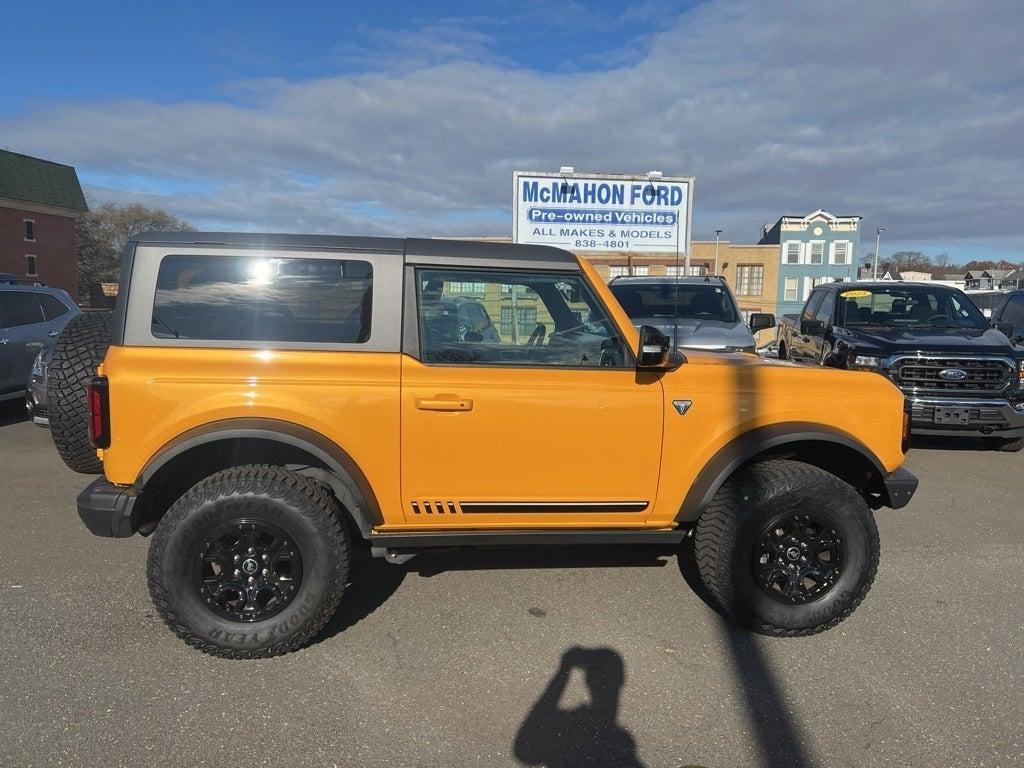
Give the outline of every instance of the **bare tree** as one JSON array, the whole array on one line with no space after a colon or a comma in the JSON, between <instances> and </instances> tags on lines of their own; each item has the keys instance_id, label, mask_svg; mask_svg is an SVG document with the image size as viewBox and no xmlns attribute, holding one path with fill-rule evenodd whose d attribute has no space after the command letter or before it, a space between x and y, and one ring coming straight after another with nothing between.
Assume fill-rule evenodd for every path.
<instances>
[{"instance_id":1,"label":"bare tree","mask_svg":"<svg viewBox=\"0 0 1024 768\"><path fill-rule=\"evenodd\" d=\"M77 255L79 294L83 303L96 304L102 299L101 282L117 282L119 276L120 258L126 243L133 236L149 230L169 230L173 231L192 230L192 225L162 210L149 208L140 204L121 205L106 203L100 205L90 204L90 211L77 222Z\"/></svg>"}]
</instances>

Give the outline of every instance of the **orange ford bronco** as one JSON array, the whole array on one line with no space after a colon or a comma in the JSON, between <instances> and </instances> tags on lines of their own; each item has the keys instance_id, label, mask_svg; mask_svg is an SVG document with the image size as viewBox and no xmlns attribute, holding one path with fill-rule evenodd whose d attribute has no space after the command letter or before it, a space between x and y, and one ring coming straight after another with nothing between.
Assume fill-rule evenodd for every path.
<instances>
[{"instance_id":1,"label":"orange ford bronco","mask_svg":"<svg viewBox=\"0 0 1024 768\"><path fill-rule=\"evenodd\" d=\"M100 536L150 535L148 584L159 613L181 638L204 651L232 658L266 656L295 649L313 636L334 612L345 588L353 540L365 539L374 554L398 563L430 547L577 543L660 544L694 536L698 569L711 595L741 624L770 635L804 635L830 628L850 614L865 596L876 573L880 545L871 509L906 505L917 480L902 468L908 432L903 395L879 375L767 361L745 353L677 352L658 329L634 326L588 263L554 248L459 241L186 232L142 234L128 245L121 271L121 290L112 319L90 314L74 319L59 341L50 375L53 433L62 457L77 470L104 474L78 496L79 515Z\"/></svg>"}]
</instances>

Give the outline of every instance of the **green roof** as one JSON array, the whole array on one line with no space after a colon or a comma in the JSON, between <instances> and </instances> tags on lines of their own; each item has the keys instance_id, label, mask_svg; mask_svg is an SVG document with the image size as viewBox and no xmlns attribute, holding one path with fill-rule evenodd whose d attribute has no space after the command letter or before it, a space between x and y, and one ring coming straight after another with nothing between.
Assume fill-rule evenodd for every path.
<instances>
[{"instance_id":1,"label":"green roof","mask_svg":"<svg viewBox=\"0 0 1024 768\"><path fill-rule=\"evenodd\" d=\"M73 167L0 149L0 198L6 198L83 212L89 211L76 172Z\"/></svg>"}]
</instances>

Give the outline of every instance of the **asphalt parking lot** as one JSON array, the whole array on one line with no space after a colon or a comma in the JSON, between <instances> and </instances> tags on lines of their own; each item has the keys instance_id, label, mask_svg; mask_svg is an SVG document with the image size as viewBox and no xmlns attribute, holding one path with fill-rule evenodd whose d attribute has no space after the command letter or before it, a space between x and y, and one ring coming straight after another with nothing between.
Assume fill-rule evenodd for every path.
<instances>
[{"instance_id":1,"label":"asphalt parking lot","mask_svg":"<svg viewBox=\"0 0 1024 768\"><path fill-rule=\"evenodd\" d=\"M907 464L921 479L920 491L908 509L878 513L883 551L877 581L865 604L841 626L815 638L774 640L733 630L692 590L687 558L674 549L586 548L464 552L422 556L401 567L360 557L339 612L315 644L287 657L240 663L210 658L185 646L166 630L150 604L144 577L146 539L106 540L92 537L78 521L73 500L88 479L63 468L46 432L25 421L11 404L0 404L0 521L0 766L180 765L511 766L1002 766L1024 765L1024 455L984 452L970 443L930 442L913 448Z\"/></svg>"}]
</instances>

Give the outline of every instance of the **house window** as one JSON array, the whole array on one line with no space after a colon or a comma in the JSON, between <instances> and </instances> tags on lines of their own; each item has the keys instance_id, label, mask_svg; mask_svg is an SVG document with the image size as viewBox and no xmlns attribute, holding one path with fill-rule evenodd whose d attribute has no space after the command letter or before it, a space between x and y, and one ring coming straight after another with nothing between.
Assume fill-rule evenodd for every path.
<instances>
[{"instance_id":1,"label":"house window","mask_svg":"<svg viewBox=\"0 0 1024 768\"><path fill-rule=\"evenodd\" d=\"M624 266L611 266L609 269L609 275L611 278L629 276L630 272L628 267Z\"/></svg>"},{"instance_id":2,"label":"house window","mask_svg":"<svg viewBox=\"0 0 1024 768\"><path fill-rule=\"evenodd\" d=\"M810 249L809 264L822 264L823 262L824 242L812 242L810 245Z\"/></svg>"},{"instance_id":3,"label":"house window","mask_svg":"<svg viewBox=\"0 0 1024 768\"><path fill-rule=\"evenodd\" d=\"M827 277L816 277L812 279L812 287L816 287L827 282L831 282L831 278Z\"/></svg>"},{"instance_id":4,"label":"house window","mask_svg":"<svg viewBox=\"0 0 1024 768\"><path fill-rule=\"evenodd\" d=\"M787 242L785 247L784 256L784 264L800 264L800 242Z\"/></svg>"},{"instance_id":5,"label":"house window","mask_svg":"<svg viewBox=\"0 0 1024 768\"><path fill-rule=\"evenodd\" d=\"M535 329L537 325L537 311L536 307L518 307L516 313L518 324L517 329L517 333L529 336ZM512 307L501 307L501 334L505 337L512 337Z\"/></svg>"},{"instance_id":6,"label":"house window","mask_svg":"<svg viewBox=\"0 0 1024 768\"><path fill-rule=\"evenodd\" d=\"M850 241L835 241L833 245L832 263L839 265L850 264Z\"/></svg>"},{"instance_id":7,"label":"house window","mask_svg":"<svg viewBox=\"0 0 1024 768\"><path fill-rule=\"evenodd\" d=\"M35 242L35 233L34 229L35 223L33 219L23 219L24 227L24 241Z\"/></svg>"},{"instance_id":8,"label":"house window","mask_svg":"<svg viewBox=\"0 0 1024 768\"><path fill-rule=\"evenodd\" d=\"M798 278L794 277L786 277L784 285L784 301L797 301L798 282Z\"/></svg>"},{"instance_id":9,"label":"house window","mask_svg":"<svg viewBox=\"0 0 1024 768\"><path fill-rule=\"evenodd\" d=\"M448 282L445 286L447 293L452 294L471 294L482 295L486 291L483 282L455 282Z\"/></svg>"},{"instance_id":10,"label":"house window","mask_svg":"<svg viewBox=\"0 0 1024 768\"><path fill-rule=\"evenodd\" d=\"M688 272L685 266L678 266L672 265L666 267L666 276L703 276L709 273L706 265L694 265L690 267Z\"/></svg>"},{"instance_id":11,"label":"house window","mask_svg":"<svg viewBox=\"0 0 1024 768\"><path fill-rule=\"evenodd\" d=\"M736 291L737 295L760 295L763 291L763 271L764 269L762 265L738 265L737 270Z\"/></svg>"},{"instance_id":12,"label":"house window","mask_svg":"<svg viewBox=\"0 0 1024 768\"><path fill-rule=\"evenodd\" d=\"M38 277L37 264L37 255L26 255L26 277Z\"/></svg>"},{"instance_id":13,"label":"house window","mask_svg":"<svg viewBox=\"0 0 1024 768\"><path fill-rule=\"evenodd\" d=\"M649 266L645 265L643 266L634 266L632 269L632 274L635 276L649 276Z\"/></svg>"}]
</instances>

